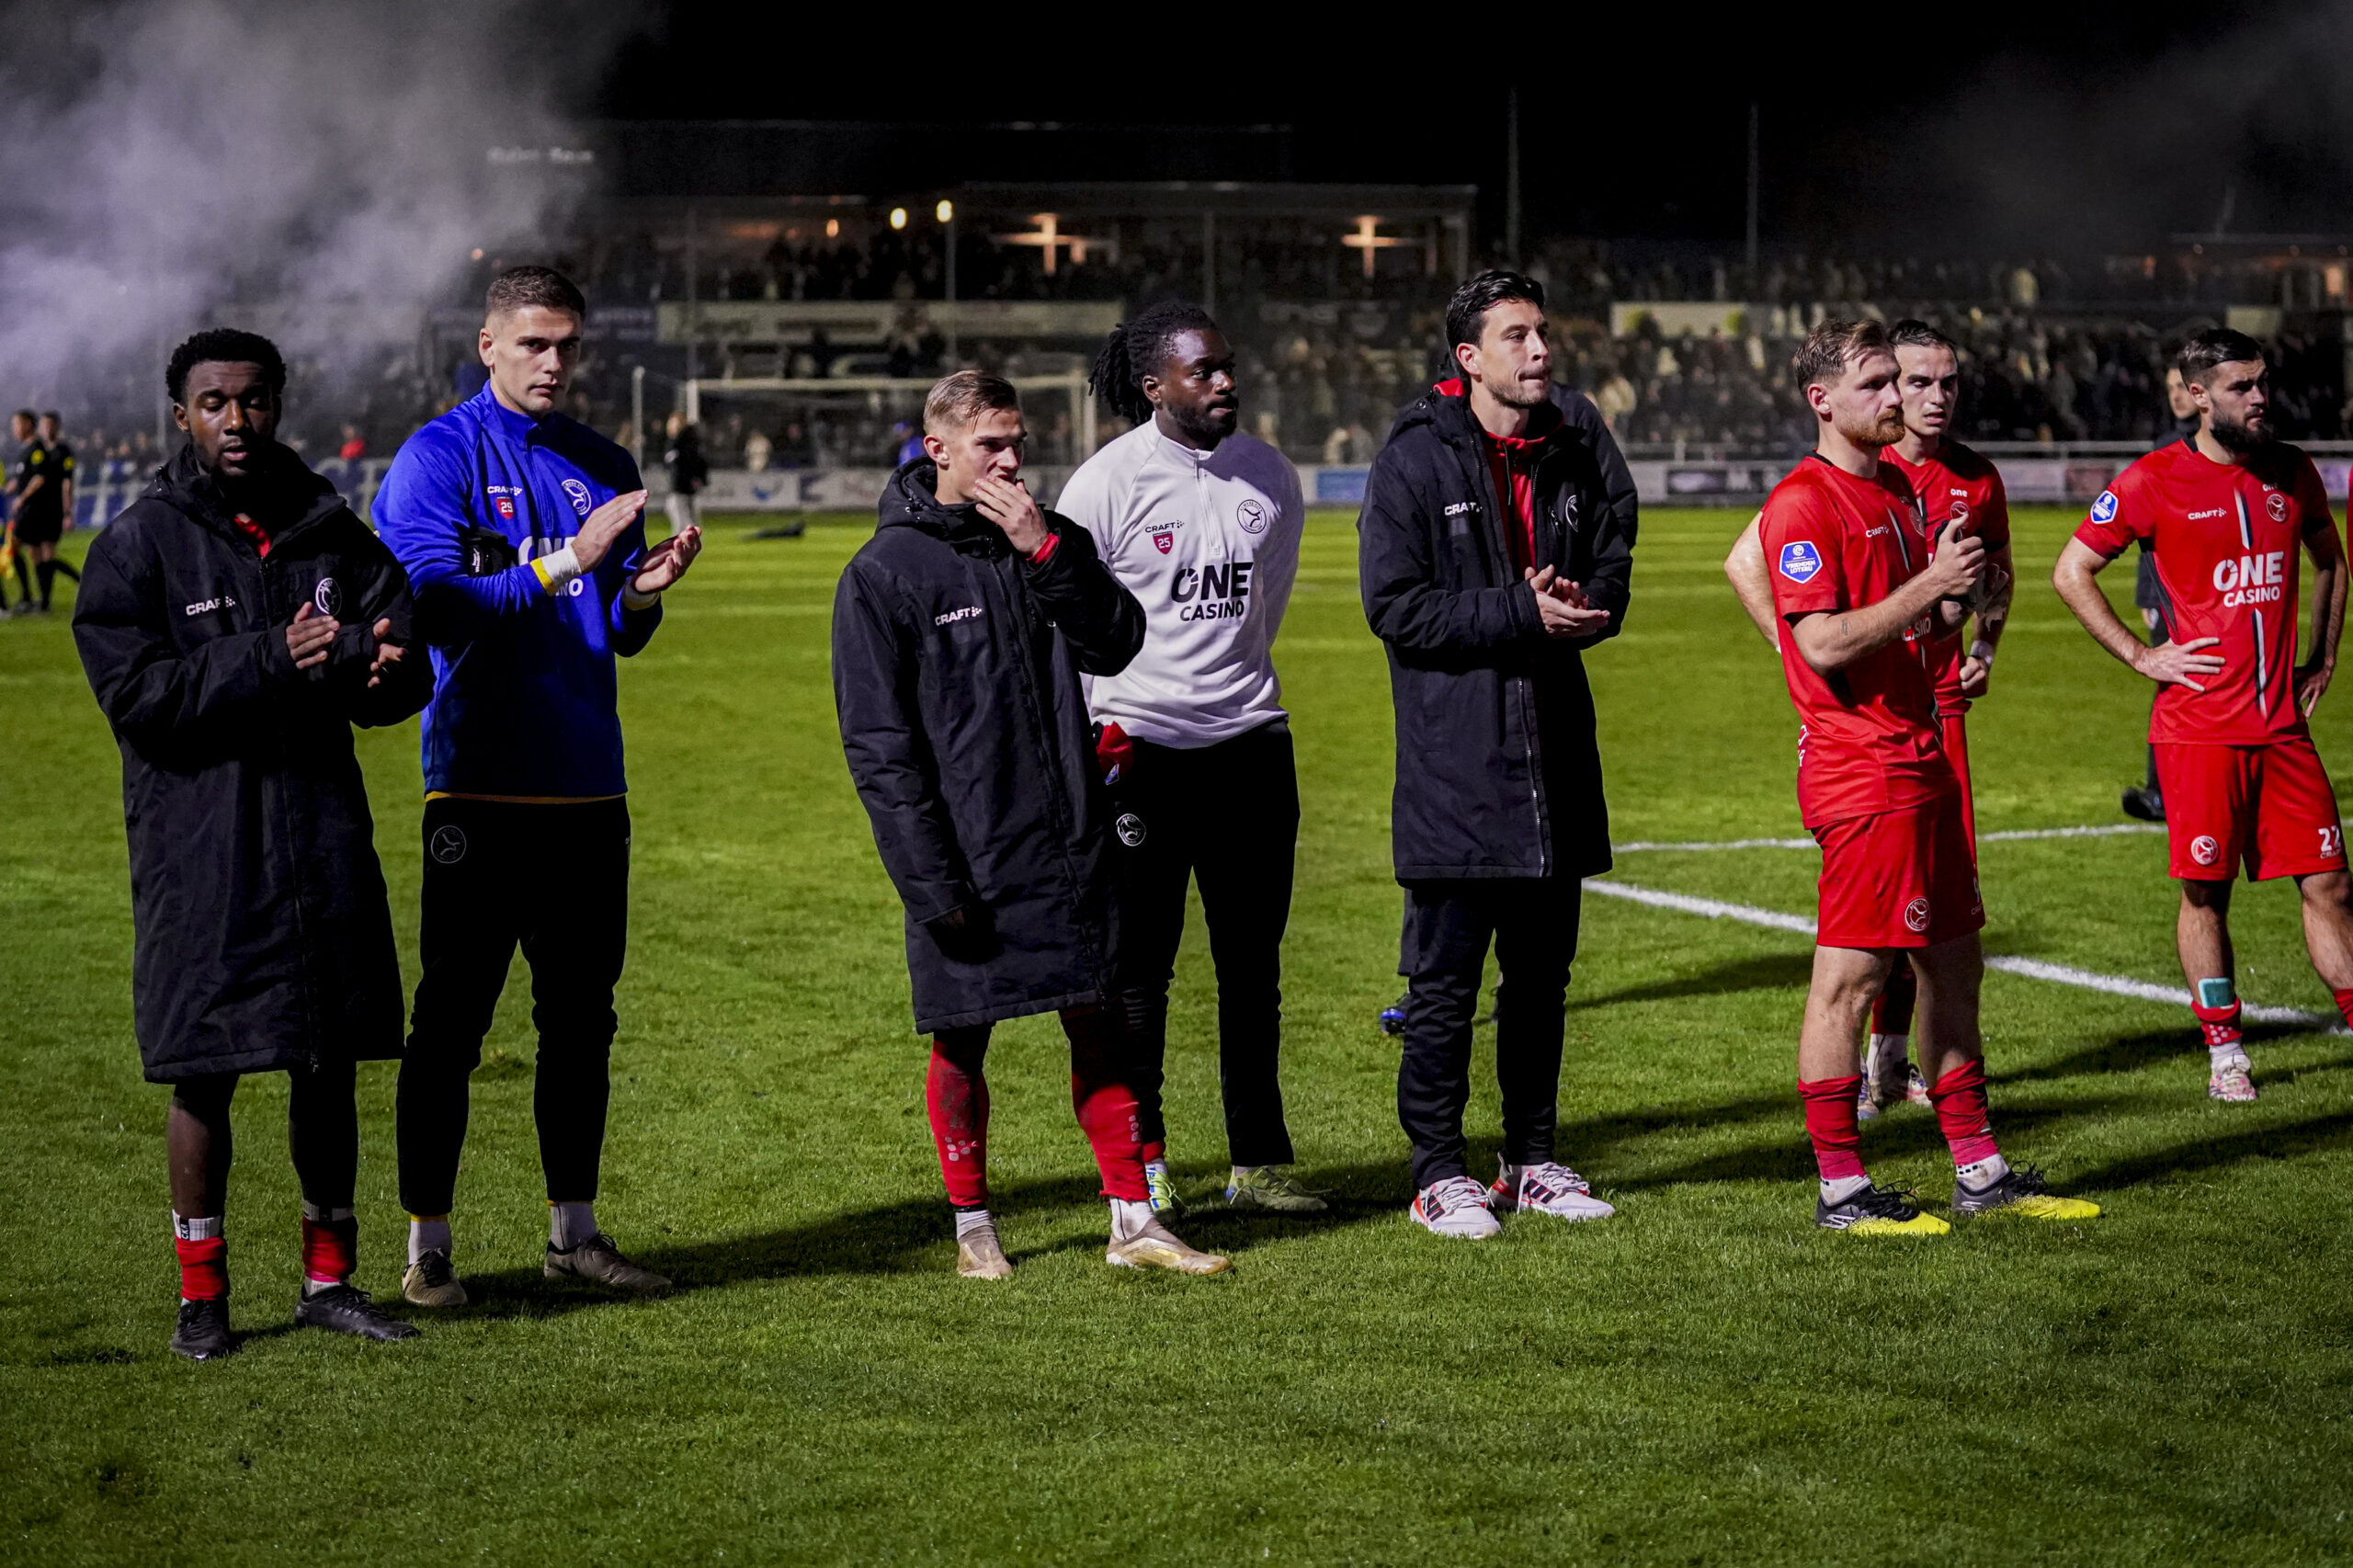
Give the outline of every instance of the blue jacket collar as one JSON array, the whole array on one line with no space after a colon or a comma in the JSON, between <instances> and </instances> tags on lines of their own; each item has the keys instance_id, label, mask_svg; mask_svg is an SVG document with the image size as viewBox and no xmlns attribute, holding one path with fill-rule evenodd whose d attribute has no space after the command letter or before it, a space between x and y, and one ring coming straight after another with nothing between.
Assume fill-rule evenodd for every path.
<instances>
[{"instance_id":1,"label":"blue jacket collar","mask_svg":"<svg viewBox=\"0 0 2353 1568\"><path fill-rule=\"evenodd\" d=\"M551 433L551 427L558 415L554 412L537 419L509 409L498 401L493 389L487 384L470 401L476 405L481 421L514 441L525 444Z\"/></svg>"}]
</instances>

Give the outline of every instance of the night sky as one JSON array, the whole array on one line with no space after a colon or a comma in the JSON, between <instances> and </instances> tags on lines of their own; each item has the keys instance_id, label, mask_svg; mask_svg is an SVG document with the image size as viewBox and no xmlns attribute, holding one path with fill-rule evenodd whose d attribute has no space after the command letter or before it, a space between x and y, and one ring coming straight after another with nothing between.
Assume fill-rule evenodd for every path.
<instances>
[{"instance_id":1,"label":"night sky","mask_svg":"<svg viewBox=\"0 0 2353 1568\"><path fill-rule=\"evenodd\" d=\"M1925 252L2083 254L2213 227L2228 204L2233 232L2341 233L2353 220L2353 6L2209 6L2101 4L2042 8L2035 33L1976 27L1964 8L1846 23L1847 37L1827 36L1809 11L1757 8L1733 28L1685 17L1650 30L1600 28L1575 8L1540 8L1523 43L1340 28L1247 32L1227 12L1172 13L1163 27L978 17L818 38L745 28L743 11L673 5L623 44L600 79L584 74L575 108L601 118L897 120L971 127L1043 121L1097 127L1086 138L1043 137L1032 168L1005 167L1000 177L1192 177L1478 184L1487 227L1503 225L1506 89L1518 64L1526 230L1734 243L1742 236L1747 105L1759 104L1765 243ZM953 73L941 61L1002 59L1002 69ZM923 159L908 155L901 184L926 184ZM1082 141L1094 150L1087 167L1053 147ZM1087 68L1056 68L1076 47Z\"/></svg>"}]
</instances>

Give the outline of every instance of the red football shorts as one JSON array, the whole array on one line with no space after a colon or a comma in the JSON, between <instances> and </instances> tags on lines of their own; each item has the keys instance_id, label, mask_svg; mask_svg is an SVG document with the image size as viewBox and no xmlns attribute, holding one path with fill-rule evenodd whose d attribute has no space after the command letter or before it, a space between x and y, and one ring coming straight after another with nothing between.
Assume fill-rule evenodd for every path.
<instances>
[{"instance_id":1,"label":"red football shorts","mask_svg":"<svg viewBox=\"0 0 2353 1568\"><path fill-rule=\"evenodd\" d=\"M1910 808L1843 820L1815 828L1814 836L1823 848L1817 940L1820 946L1854 949L1918 949L1935 946L1983 928L1984 919L1972 846L1964 831L1961 797L1949 795Z\"/></svg>"},{"instance_id":2,"label":"red football shorts","mask_svg":"<svg viewBox=\"0 0 2353 1568\"><path fill-rule=\"evenodd\" d=\"M2154 746L2170 845L2170 876L2187 880L2230 881L2242 862L2251 881L2346 869L2347 864L2340 820L2332 787L2310 736L2299 736L2267 744L2247 746L2157 742Z\"/></svg>"},{"instance_id":3,"label":"red football shorts","mask_svg":"<svg viewBox=\"0 0 2353 1568\"><path fill-rule=\"evenodd\" d=\"M1948 709L1944 697L1939 696L1938 704L1942 744L1961 786L1959 800L1963 829L1973 860L1976 839L1973 802L1973 790L1970 772L1965 716L1969 705L1965 699L1957 700Z\"/></svg>"}]
</instances>

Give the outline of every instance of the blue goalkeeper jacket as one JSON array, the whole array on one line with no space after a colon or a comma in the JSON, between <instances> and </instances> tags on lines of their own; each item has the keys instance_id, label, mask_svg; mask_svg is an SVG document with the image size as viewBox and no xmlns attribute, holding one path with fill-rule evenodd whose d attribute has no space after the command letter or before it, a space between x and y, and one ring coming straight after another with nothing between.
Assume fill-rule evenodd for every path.
<instances>
[{"instance_id":1,"label":"blue goalkeeper jacket","mask_svg":"<svg viewBox=\"0 0 2353 1568\"><path fill-rule=\"evenodd\" d=\"M660 605L631 611L620 598L646 550L642 521L631 525L593 572L566 583L552 579L541 562L564 550L587 514L614 495L641 488L637 467L623 449L559 412L536 420L501 406L488 389L419 429L396 454L372 505L374 527L407 572L415 597L416 633L429 644L436 689L423 718L422 765L426 792L528 800L615 796L626 791L614 657L642 650L659 622Z\"/></svg>"}]
</instances>

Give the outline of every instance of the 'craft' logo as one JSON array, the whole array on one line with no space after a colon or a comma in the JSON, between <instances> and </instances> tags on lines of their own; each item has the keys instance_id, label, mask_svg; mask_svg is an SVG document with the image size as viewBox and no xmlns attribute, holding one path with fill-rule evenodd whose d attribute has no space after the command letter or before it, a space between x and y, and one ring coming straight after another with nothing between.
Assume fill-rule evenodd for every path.
<instances>
[{"instance_id":1,"label":"'craft' logo","mask_svg":"<svg viewBox=\"0 0 2353 1568\"><path fill-rule=\"evenodd\" d=\"M2220 856L2220 845L2214 836L2202 835L2194 838L2189 846L2190 857L2195 863L2202 867L2211 867L2217 863Z\"/></svg>"},{"instance_id":2,"label":"'craft' logo","mask_svg":"<svg viewBox=\"0 0 2353 1568\"><path fill-rule=\"evenodd\" d=\"M437 829L430 841L429 851L435 861L446 865L455 864L464 857L467 849L467 841L462 830L454 825L446 824Z\"/></svg>"},{"instance_id":3,"label":"'craft' logo","mask_svg":"<svg viewBox=\"0 0 2353 1568\"><path fill-rule=\"evenodd\" d=\"M1914 933L1925 933L1928 926L1930 918L1930 904L1925 897L1916 897L1904 907L1904 917L1907 928Z\"/></svg>"}]
</instances>

